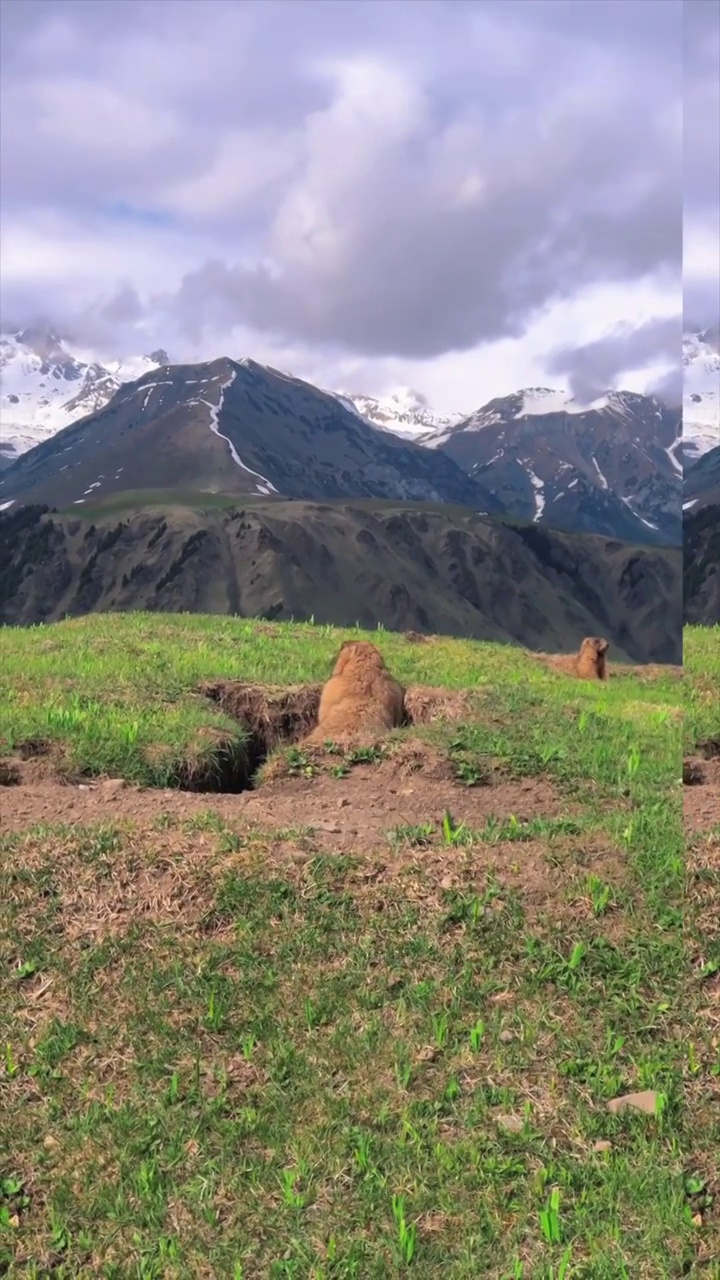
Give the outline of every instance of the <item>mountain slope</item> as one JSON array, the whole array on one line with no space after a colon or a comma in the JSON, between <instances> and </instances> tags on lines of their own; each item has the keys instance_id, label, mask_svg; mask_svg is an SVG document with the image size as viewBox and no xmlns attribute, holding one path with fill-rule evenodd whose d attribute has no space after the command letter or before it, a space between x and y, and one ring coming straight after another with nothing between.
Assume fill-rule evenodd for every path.
<instances>
[{"instance_id":1,"label":"mountain slope","mask_svg":"<svg viewBox=\"0 0 720 1280\"><path fill-rule=\"evenodd\" d=\"M680 658L681 571L679 552L632 548L606 539L557 533L532 526L518 528L462 510L374 501L327 504L277 501L210 513L178 508L136 511L130 519L105 518L96 525L77 515L56 516L28 506L0 516L0 622L32 623L99 610L151 609L304 619L337 624L437 632L520 643L535 649L573 649L585 633L602 633L612 640L615 655L639 661L677 662Z\"/></svg>"},{"instance_id":2,"label":"mountain slope","mask_svg":"<svg viewBox=\"0 0 720 1280\"><path fill-rule=\"evenodd\" d=\"M681 466L677 456L681 442L680 415L653 398L626 392L610 393L588 407L578 406L564 393L540 387L493 400L464 421L434 434L426 443L456 461L470 476L482 482L513 516L572 530L595 532L652 545L679 545L681 538Z\"/></svg>"},{"instance_id":3,"label":"mountain slope","mask_svg":"<svg viewBox=\"0 0 720 1280\"><path fill-rule=\"evenodd\" d=\"M717 330L707 329L701 332L685 334L683 340L683 455L686 463L695 461L711 449L720 446L720 335Z\"/></svg>"},{"instance_id":4,"label":"mountain slope","mask_svg":"<svg viewBox=\"0 0 720 1280\"><path fill-rule=\"evenodd\" d=\"M704 507L696 513L689 514L685 519L683 552L684 622L690 624L714 625L720 622L720 503Z\"/></svg>"},{"instance_id":5,"label":"mountain slope","mask_svg":"<svg viewBox=\"0 0 720 1280\"><path fill-rule=\"evenodd\" d=\"M313 499L369 496L466 504L488 512L499 512L501 504L446 457L373 428L335 398L305 383L245 359L237 363L224 358L207 364L165 367L119 389L105 408L67 428L24 455L0 475L0 504L30 502L66 508L126 490L176 489L180 491Z\"/></svg>"},{"instance_id":6,"label":"mountain slope","mask_svg":"<svg viewBox=\"0 0 720 1280\"><path fill-rule=\"evenodd\" d=\"M169 362L168 354L161 350L137 359L105 365L70 352L53 330L38 325L13 334L0 336L0 460L12 460L73 422L105 406L122 384L142 376L146 372Z\"/></svg>"},{"instance_id":7,"label":"mountain slope","mask_svg":"<svg viewBox=\"0 0 720 1280\"><path fill-rule=\"evenodd\" d=\"M720 445L702 454L697 461L685 469L683 492L683 508L694 512L708 505L720 503Z\"/></svg>"}]
</instances>

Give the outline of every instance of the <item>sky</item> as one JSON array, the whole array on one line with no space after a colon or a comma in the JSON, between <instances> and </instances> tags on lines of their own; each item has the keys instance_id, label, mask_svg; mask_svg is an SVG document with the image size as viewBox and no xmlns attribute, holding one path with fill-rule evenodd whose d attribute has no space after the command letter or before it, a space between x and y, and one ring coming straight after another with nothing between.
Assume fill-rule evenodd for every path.
<instances>
[{"instance_id":1,"label":"sky","mask_svg":"<svg viewBox=\"0 0 720 1280\"><path fill-rule=\"evenodd\" d=\"M720 4L715 0L685 0L684 35L686 74L684 96L683 192L684 196L684 312L688 327L699 328L720 325Z\"/></svg>"},{"instance_id":2,"label":"sky","mask_svg":"<svg viewBox=\"0 0 720 1280\"><path fill-rule=\"evenodd\" d=\"M717 260L718 144L707 122L718 97L717 0L685 0L667 0L0 0L0 240L2 324L11 329L43 318L98 355L130 355L164 347L178 360L247 355L331 388L377 395L408 384L442 412L470 412L491 398L531 385L566 386L581 396L613 385L636 390L676 386L682 305L683 177L687 186L684 252L692 267L691 302L698 323L717 323L717 291L707 278ZM683 124L683 65L690 93Z\"/></svg>"}]
</instances>

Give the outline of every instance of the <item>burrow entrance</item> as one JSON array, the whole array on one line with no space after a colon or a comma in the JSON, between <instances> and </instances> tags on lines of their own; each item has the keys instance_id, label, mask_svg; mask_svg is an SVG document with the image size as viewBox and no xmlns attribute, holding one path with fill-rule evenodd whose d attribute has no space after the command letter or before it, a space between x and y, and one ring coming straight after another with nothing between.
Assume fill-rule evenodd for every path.
<instances>
[{"instance_id":1,"label":"burrow entrance","mask_svg":"<svg viewBox=\"0 0 720 1280\"><path fill-rule=\"evenodd\" d=\"M213 753L213 766L209 769L200 769L181 780L180 785L184 790L236 793L254 788L259 770L278 747L297 745L316 727L322 684L278 687L223 680L201 683L199 692L242 726L248 736L242 746L221 740L222 730L208 731L218 735L217 748ZM439 720L460 721L468 714L470 693L466 690L458 691L422 686L411 686L406 690L404 727L427 725Z\"/></svg>"},{"instance_id":2,"label":"burrow entrance","mask_svg":"<svg viewBox=\"0 0 720 1280\"><path fill-rule=\"evenodd\" d=\"M183 791L236 794L256 787L258 771L277 748L299 744L316 725L322 685L270 686L223 680L201 683L197 691L243 728L245 735L243 739L217 726L207 726L201 730L193 747L167 786ZM16 745L12 757L0 759L0 787L34 783L58 778L71 779L61 766L62 748L50 742L33 740ZM437 721L460 721L469 717L471 692L411 685L406 691L404 727L427 725ZM85 774L72 780L89 780Z\"/></svg>"}]
</instances>

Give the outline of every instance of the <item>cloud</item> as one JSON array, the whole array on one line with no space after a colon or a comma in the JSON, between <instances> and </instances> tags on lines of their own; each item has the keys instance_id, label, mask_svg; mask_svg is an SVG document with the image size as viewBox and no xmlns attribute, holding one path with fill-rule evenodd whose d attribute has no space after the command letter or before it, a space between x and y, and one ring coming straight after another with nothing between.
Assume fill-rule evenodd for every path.
<instances>
[{"instance_id":1,"label":"cloud","mask_svg":"<svg viewBox=\"0 0 720 1280\"><path fill-rule=\"evenodd\" d=\"M611 389L615 389L626 372L651 365L661 360L666 361L671 367L654 386L663 388L664 394L672 396L674 403L679 403L677 388L681 379L682 324L679 315L652 320L634 328L626 324L620 325L597 340L581 345L569 345L558 349L548 358L547 365L550 372L558 373L566 377L572 394L586 404Z\"/></svg>"},{"instance_id":2,"label":"cloud","mask_svg":"<svg viewBox=\"0 0 720 1280\"><path fill-rule=\"evenodd\" d=\"M686 0L684 11L684 50L687 71L684 104L683 192L685 205L684 238L684 305L687 327L697 329L720 323L720 8L714 0Z\"/></svg>"},{"instance_id":3,"label":"cloud","mask_svg":"<svg viewBox=\"0 0 720 1280\"><path fill-rule=\"evenodd\" d=\"M582 0L435 0L384 6L353 0L134 0L131 23L125 0L28 0L3 4L0 198L3 228L4 306L12 316L46 314L109 343L133 344L141 331L174 350L197 351L240 331L254 349L287 351L326 371L354 365L377 383L389 367L426 371L431 386L440 361L449 369L471 354L509 343L520 366L525 336L593 290L678 294L681 262L681 5L675 0ZM696 60L707 103L707 44L698 36L688 55ZM596 338L619 317L604 315Z\"/></svg>"}]
</instances>

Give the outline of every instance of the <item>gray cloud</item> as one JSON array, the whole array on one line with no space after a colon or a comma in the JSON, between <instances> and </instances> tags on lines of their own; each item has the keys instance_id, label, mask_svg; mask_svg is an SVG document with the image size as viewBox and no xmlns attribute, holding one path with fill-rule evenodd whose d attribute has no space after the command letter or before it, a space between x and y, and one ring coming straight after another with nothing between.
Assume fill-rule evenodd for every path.
<instances>
[{"instance_id":1,"label":"gray cloud","mask_svg":"<svg viewBox=\"0 0 720 1280\"><path fill-rule=\"evenodd\" d=\"M431 357L506 336L520 336L538 311L595 283L679 277L681 262L681 4L676 0L512 0L426 0L385 6L358 0L181 0L133 0L131 24L126 0L25 0L3 4L3 108L0 114L3 212L10 219L47 209L74 225L90 217L115 229L124 223L162 245L167 231L201 237L216 247L157 290L138 280L86 305L87 326L125 334L146 314L191 338L241 324L277 339L369 356ZM38 308L42 286L34 278L12 286L13 310ZM78 301L48 287L42 300L79 326ZM686 57L704 69L707 46L700 35L686 41Z\"/></svg>"},{"instance_id":2,"label":"gray cloud","mask_svg":"<svg viewBox=\"0 0 720 1280\"><path fill-rule=\"evenodd\" d=\"M720 7L715 0L686 0L684 10L684 49L686 70L684 104L683 188L685 207L685 255L684 308L687 328L696 329L720 323Z\"/></svg>"},{"instance_id":3,"label":"gray cloud","mask_svg":"<svg viewBox=\"0 0 720 1280\"><path fill-rule=\"evenodd\" d=\"M661 361L673 362L673 367L652 389L654 394L675 406L682 401L682 370L681 363L682 325L679 317L650 321L634 330L620 325L612 332L598 340L578 347L567 346L554 351L548 361L548 370L567 377L572 394L581 401L588 402L607 391L617 388L624 373Z\"/></svg>"}]
</instances>

